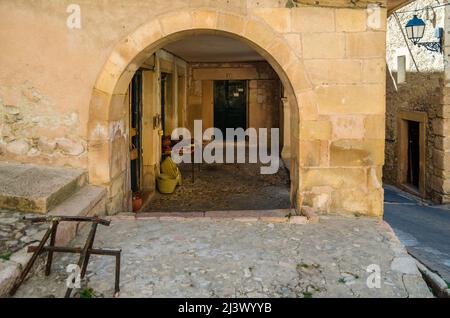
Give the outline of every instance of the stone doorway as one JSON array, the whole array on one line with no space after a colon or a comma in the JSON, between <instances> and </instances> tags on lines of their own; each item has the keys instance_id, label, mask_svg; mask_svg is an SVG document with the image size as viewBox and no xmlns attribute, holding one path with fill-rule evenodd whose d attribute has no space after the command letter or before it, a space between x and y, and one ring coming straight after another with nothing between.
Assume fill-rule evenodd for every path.
<instances>
[{"instance_id":1,"label":"stone doorway","mask_svg":"<svg viewBox=\"0 0 450 318\"><path fill-rule=\"evenodd\" d=\"M401 111L398 115L398 134L399 138L398 151L398 160L399 164L398 183L400 187L404 190L421 196L425 196L425 171L426 149L426 131L427 115L422 112L411 112Z\"/></svg>"},{"instance_id":2,"label":"stone doorway","mask_svg":"<svg viewBox=\"0 0 450 318\"><path fill-rule=\"evenodd\" d=\"M284 164L270 175L263 174L264 168L273 165L279 166L283 144L289 141L290 133L283 129L283 124L290 120L284 118L284 87L276 72L263 56L242 41L224 36L193 34L170 43L158 50L141 65L135 74L128 89L130 105L130 143L132 207L135 212L166 212L275 210L291 208L290 175ZM203 156L195 159L195 164L187 163L181 164L183 181L172 194L162 194L158 188L162 162L170 157L177 142L186 138L196 145L201 144L203 151L218 138L226 140L223 150L223 158L216 154L213 164ZM230 159L227 150L231 142L235 151L235 160ZM227 54L219 55L220 48L229 46ZM250 145L256 150L250 160ZM240 130L246 137L236 137ZM180 137L178 131L188 131L189 137L183 132ZM212 129L214 137L207 137ZM245 156L236 155L245 150ZM187 49L196 45L195 51ZM244 148L236 147L241 142Z\"/></svg>"},{"instance_id":3,"label":"stone doorway","mask_svg":"<svg viewBox=\"0 0 450 318\"><path fill-rule=\"evenodd\" d=\"M281 130L280 137L283 146L290 150L289 154L283 158L292 168L288 178L290 206L296 206L298 186L298 165L289 161L298 161L298 125L299 117L297 99L291 80L282 65L293 65L294 60L287 60L282 56L280 61L264 49L270 42L261 46L251 40L228 31L216 30L194 30L188 28L174 36L164 36L149 42L145 39L146 47L144 51L136 51L131 55L126 71L120 73L113 88L113 95L118 97L105 102L104 106L108 109L112 106L119 111L122 102L126 105L121 109L126 109L129 83L137 71L142 71L143 81L143 100L142 119L143 123L142 146L142 192L156 192L156 181L163 152L161 133L165 136L170 135L174 128L183 126L193 131L189 125L196 119L203 118L206 123L205 128L212 127L214 123L213 112L207 110L205 106L212 102L214 95L210 91L213 87L214 80L251 80L248 84L248 107L252 107L252 100L256 106L248 111L258 114L264 108L273 109L272 113L267 109L268 117L278 116L277 123L274 127L264 116L248 116L247 121L255 120L255 129L290 126L294 129ZM108 196L111 203L108 207L108 213L131 211L133 194L130 190L128 158L122 155L124 151L122 140L127 138L128 127L115 126L111 121L114 137L118 142L113 142L107 156L110 162L110 170L104 172L112 178L104 179L100 182L108 187ZM170 45L189 37L200 37L207 36L224 39L245 46L245 52L234 55L226 50L234 45L225 46L225 53L221 55L215 51L214 57L220 56L220 60L190 59L188 51L186 57L180 57ZM160 91L161 73L171 74L168 84L173 92L172 99L166 101L163 124L161 111L158 107L161 101ZM215 67L207 68L215 63L223 63L220 72L216 72L217 78L209 78L208 73ZM92 183L99 182L97 173L90 169ZM294 74L295 80L301 80L304 74L302 70ZM278 97L263 96L265 92L277 92ZM288 46L283 46L289 57L295 57ZM206 49L216 42L211 41L206 44ZM182 89L185 82L190 89ZM197 76L196 83L192 81L192 76ZM267 107L272 101L274 107ZM91 165L94 170L98 170L95 165ZM90 164L97 161L89 159ZM150 31L145 27L142 32ZM249 63L256 64L249 68ZM99 147L91 147L100 151ZM197 46L182 46L186 48ZM196 70L191 64L196 64ZM289 147L293 142L295 147ZM112 73L108 71L108 78Z\"/></svg>"},{"instance_id":4,"label":"stone doorway","mask_svg":"<svg viewBox=\"0 0 450 318\"><path fill-rule=\"evenodd\" d=\"M291 28L280 28L267 19L270 15L260 16L259 10L232 13L222 8L213 11L199 8L187 8L158 15L139 27L117 43L97 78L92 94L88 124L88 165L90 183L104 186L107 190L108 201L107 205L108 213L113 214L131 210L131 194L128 179L129 173L127 153L128 127L123 123L126 116L121 105L130 81L138 69L143 66L150 72L154 71L152 64L144 65L159 50L170 44L187 37L200 35L219 36L243 42L260 55L275 71L283 86L283 125L288 136L282 140L288 150L282 152L290 164L290 190L291 204L299 214L303 206L310 207L318 212L331 213L357 213L374 216L382 215L383 191L381 187L381 171L384 160L384 135L377 128L382 126L385 103L384 57L385 53L385 33L381 26L376 26L377 32L367 27L366 22L358 33L337 30L334 23L329 24L334 28L328 32L318 32L313 29ZM298 8L295 13L288 10L285 21L303 21L297 13L303 14L307 22L312 15L310 10L315 8ZM320 8L319 13L326 21L342 12L340 8ZM152 158L148 165L148 178L153 179L156 163ZM324 52L322 46L324 42L333 43L333 50ZM365 14L366 9L348 11L351 16ZM339 70L356 76L347 78L331 70ZM202 105L203 94L194 101L197 106ZM376 72L363 72L363 68L376 70ZM202 112L202 107L197 107L198 114ZM226 78L227 71L219 73ZM379 16L384 19L386 11ZM194 45L187 48L199 48ZM374 44L366 47L365 43ZM100 159L104 164L98 165Z\"/></svg>"}]
</instances>

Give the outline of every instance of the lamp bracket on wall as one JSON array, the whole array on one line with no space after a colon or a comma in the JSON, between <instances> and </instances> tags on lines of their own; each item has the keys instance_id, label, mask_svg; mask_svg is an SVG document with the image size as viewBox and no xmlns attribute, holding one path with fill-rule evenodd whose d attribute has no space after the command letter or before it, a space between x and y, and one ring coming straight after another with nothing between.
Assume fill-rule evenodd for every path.
<instances>
[{"instance_id":1,"label":"lamp bracket on wall","mask_svg":"<svg viewBox=\"0 0 450 318\"><path fill-rule=\"evenodd\" d=\"M438 41L440 42L420 42L416 44L420 47L423 47L430 51L435 52L442 53L442 41Z\"/></svg>"}]
</instances>

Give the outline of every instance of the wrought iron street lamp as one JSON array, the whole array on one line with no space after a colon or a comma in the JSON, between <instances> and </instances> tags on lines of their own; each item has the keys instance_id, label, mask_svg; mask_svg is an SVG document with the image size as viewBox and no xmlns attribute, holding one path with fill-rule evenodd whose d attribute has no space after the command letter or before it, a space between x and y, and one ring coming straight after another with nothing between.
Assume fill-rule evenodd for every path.
<instances>
[{"instance_id":1,"label":"wrought iron street lamp","mask_svg":"<svg viewBox=\"0 0 450 318\"><path fill-rule=\"evenodd\" d=\"M414 15L414 17L407 23L406 27L406 31L408 39L412 41L414 45L425 47L427 50L442 53L442 29L440 28L436 30L437 32L436 36L438 37L439 41L437 42L419 42L423 38L426 26L425 22L421 19Z\"/></svg>"}]
</instances>

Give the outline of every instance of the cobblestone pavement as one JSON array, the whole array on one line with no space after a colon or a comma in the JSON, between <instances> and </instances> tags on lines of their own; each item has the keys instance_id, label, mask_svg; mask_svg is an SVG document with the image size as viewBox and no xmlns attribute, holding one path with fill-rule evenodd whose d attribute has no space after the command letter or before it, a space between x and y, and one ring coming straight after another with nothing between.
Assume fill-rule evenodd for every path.
<instances>
[{"instance_id":1,"label":"cobblestone pavement","mask_svg":"<svg viewBox=\"0 0 450 318\"><path fill-rule=\"evenodd\" d=\"M323 216L319 224L298 225L285 223L216 220L207 218L178 220L167 219L151 220L114 220L109 228L100 227L95 246L99 248L122 248L121 297L432 297L431 293L420 275L412 258L408 255L387 224L375 219L337 216L329 217ZM17 297L63 297L65 289L66 265L77 262L75 257L58 254L51 277L45 277L42 272L28 280L18 292ZM89 265L86 284L99 296L112 297L114 280L114 260L106 257L93 256ZM369 289L366 282L370 274L366 270L370 264L377 264L381 270L381 281L380 288ZM73 244L82 245L87 234L87 226L82 234Z\"/></svg>"},{"instance_id":2,"label":"cobblestone pavement","mask_svg":"<svg viewBox=\"0 0 450 318\"><path fill-rule=\"evenodd\" d=\"M201 211L212 210L216 211L225 210L259 210L285 209L290 207L290 182L287 170L282 165L276 175L261 175L260 170L261 164L195 164L195 183L192 182L192 164L184 164L180 167L184 183L176 189L175 193L170 195L157 193L152 200L144 210L148 212L160 211L164 212Z\"/></svg>"},{"instance_id":3,"label":"cobblestone pavement","mask_svg":"<svg viewBox=\"0 0 450 318\"><path fill-rule=\"evenodd\" d=\"M24 247L36 241L36 234L43 230L48 228L48 225L42 224L37 225L23 220L23 216L37 216L34 214L16 212L0 209L0 257L8 258L7 256L18 251Z\"/></svg>"}]
</instances>

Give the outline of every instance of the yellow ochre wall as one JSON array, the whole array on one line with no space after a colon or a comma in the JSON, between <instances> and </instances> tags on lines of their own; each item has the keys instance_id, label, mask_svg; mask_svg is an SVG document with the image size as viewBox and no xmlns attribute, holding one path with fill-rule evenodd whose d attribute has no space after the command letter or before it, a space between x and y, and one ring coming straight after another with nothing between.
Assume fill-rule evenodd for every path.
<instances>
[{"instance_id":1,"label":"yellow ochre wall","mask_svg":"<svg viewBox=\"0 0 450 318\"><path fill-rule=\"evenodd\" d=\"M279 77L285 89L285 109L289 110L290 127L291 197L294 207L310 206L319 212L334 213L357 213L380 217L383 212L382 168L384 160L386 1L380 1L379 24L370 24L367 2L336 1L329 6L307 0L308 6L286 7L286 2L277 0L233 0L229 1L189 0L183 1L149 0L111 1L80 0L82 29L68 29L66 23L68 17L67 8L73 1L19 0L0 1L0 40L2 44L0 63L0 94L1 116L0 159L84 168L88 170L90 183L106 187L108 194L107 210L110 214L129 209L127 177L129 162L126 92L134 72L158 50L168 43L192 34L224 34L249 44L268 61Z\"/></svg>"}]
</instances>

